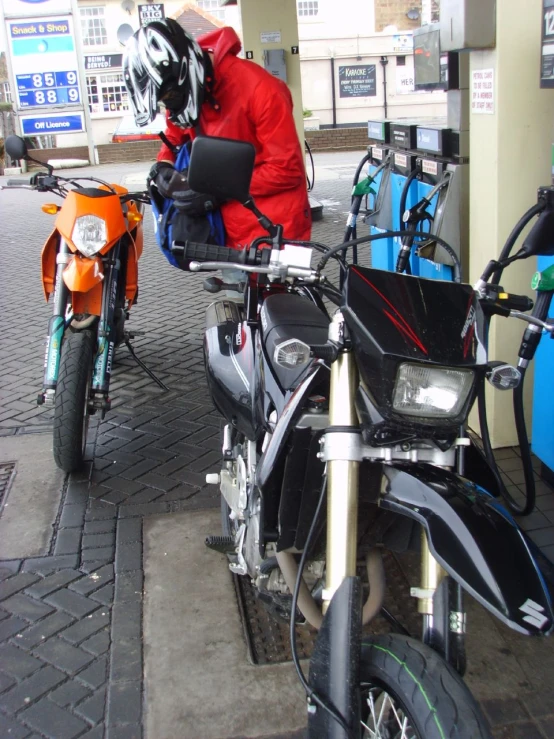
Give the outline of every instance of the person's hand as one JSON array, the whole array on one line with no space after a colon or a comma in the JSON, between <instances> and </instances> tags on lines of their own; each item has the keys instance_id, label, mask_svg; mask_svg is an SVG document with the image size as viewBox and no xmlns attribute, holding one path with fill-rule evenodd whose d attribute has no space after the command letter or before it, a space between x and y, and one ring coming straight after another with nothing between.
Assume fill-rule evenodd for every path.
<instances>
[{"instance_id":1,"label":"person's hand","mask_svg":"<svg viewBox=\"0 0 554 739\"><path fill-rule=\"evenodd\" d=\"M150 170L149 181L154 182L158 190L163 197L177 199L182 197L191 192L188 186L186 172L178 172L173 165L167 162L156 162Z\"/></svg>"},{"instance_id":2,"label":"person's hand","mask_svg":"<svg viewBox=\"0 0 554 739\"><path fill-rule=\"evenodd\" d=\"M179 197L174 196L174 204L178 211L191 216L202 216L212 211L217 208L219 204L215 197L209 194L202 193L198 193L192 190L188 190L184 193L179 193Z\"/></svg>"}]
</instances>

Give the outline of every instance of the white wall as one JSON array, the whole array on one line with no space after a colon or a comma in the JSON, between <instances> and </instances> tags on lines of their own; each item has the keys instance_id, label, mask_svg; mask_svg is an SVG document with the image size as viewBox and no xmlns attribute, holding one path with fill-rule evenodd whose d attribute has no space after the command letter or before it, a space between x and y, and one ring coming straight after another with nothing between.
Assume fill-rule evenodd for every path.
<instances>
[{"instance_id":1,"label":"white wall","mask_svg":"<svg viewBox=\"0 0 554 739\"><path fill-rule=\"evenodd\" d=\"M380 59L382 55L389 61L385 69L387 85L387 118L434 118L446 116L446 93L441 92L425 93L410 92L409 79L413 80L413 56L409 50L402 50L402 43L398 37L406 34L377 34L372 36L361 37L327 38L302 40L300 46L303 97L303 107L319 117L321 125L329 125L333 123L332 110L331 57L335 58L336 120L337 124L361 123L371 119L384 119L384 74ZM340 97L338 74L339 67L345 65L376 65L376 95L356 98ZM405 66L397 66L397 56L405 56Z\"/></svg>"},{"instance_id":2,"label":"white wall","mask_svg":"<svg viewBox=\"0 0 554 739\"><path fill-rule=\"evenodd\" d=\"M375 22L374 2L370 0L318 0L318 15L308 17L304 16L298 17L299 37L300 41L328 37L338 38L351 35L356 32L366 36L374 32Z\"/></svg>"}]
</instances>

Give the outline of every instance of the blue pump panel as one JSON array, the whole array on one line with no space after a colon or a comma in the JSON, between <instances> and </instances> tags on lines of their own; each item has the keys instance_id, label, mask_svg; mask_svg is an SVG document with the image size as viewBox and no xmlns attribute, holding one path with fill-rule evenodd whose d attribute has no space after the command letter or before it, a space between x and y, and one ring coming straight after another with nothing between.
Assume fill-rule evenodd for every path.
<instances>
[{"instance_id":1,"label":"blue pump panel","mask_svg":"<svg viewBox=\"0 0 554 739\"><path fill-rule=\"evenodd\" d=\"M535 365L532 434L532 451L550 470L554 471L554 397L552 381L554 366L554 341L547 334L543 334L534 359ZM544 270L554 262L553 257L538 257L538 270ZM554 315L554 304L550 311L550 321Z\"/></svg>"},{"instance_id":2,"label":"blue pump panel","mask_svg":"<svg viewBox=\"0 0 554 739\"><path fill-rule=\"evenodd\" d=\"M419 262L417 274L421 277L441 280L452 281L452 269L449 265L440 264L424 258L413 257ZM433 189L433 185L421 181L417 181L417 190L416 203ZM439 196L437 193L431 201L430 205L427 210L431 216L434 216ZM426 231L430 224L428 222L423 224Z\"/></svg>"}]
</instances>

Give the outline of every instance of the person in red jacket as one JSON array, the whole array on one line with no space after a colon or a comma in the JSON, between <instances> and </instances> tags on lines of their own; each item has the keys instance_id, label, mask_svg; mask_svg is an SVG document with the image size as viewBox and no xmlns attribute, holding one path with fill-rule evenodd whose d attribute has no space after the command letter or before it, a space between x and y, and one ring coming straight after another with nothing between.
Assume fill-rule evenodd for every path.
<instances>
[{"instance_id":1,"label":"person in red jacket","mask_svg":"<svg viewBox=\"0 0 554 739\"><path fill-rule=\"evenodd\" d=\"M292 97L286 85L255 63L237 57L242 45L233 28L225 27L201 36L196 42L172 18L150 23L135 33L128 43L124 63L124 76L137 126L142 126L152 121L161 102L165 105L167 125L165 136L171 145L180 145L199 134L247 141L253 144L256 151L254 171L250 189L259 209L275 223L283 225L285 238L307 240L311 232L311 214L308 200L303 156L292 114ZM212 195L191 192L184 177L172 167L175 157L170 147L164 144L150 175L164 197L173 197L178 208L192 215L202 215L215 206ZM256 237L266 235L256 218L238 202L228 201L221 205L227 245L236 248L244 247Z\"/></svg>"}]
</instances>

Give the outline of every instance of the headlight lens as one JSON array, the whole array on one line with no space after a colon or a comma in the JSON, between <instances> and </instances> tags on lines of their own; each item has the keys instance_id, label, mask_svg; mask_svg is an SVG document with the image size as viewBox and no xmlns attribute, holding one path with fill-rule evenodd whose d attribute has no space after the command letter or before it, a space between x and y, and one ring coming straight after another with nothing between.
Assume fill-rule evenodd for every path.
<instances>
[{"instance_id":1,"label":"headlight lens","mask_svg":"<svg viewBox=\"0 0 554 739\"><path fill-rule=\"evenodd\" d=\"M107 237L106 222L100 217L93 215L85 215L76 219L72 234L72 241L75 246L84 256L91 257L99 251L107 242Z\"/></svg>"},{"instance_id":2,"label":"headlight lens","mask_svg":"<svg viewBox=\"0 0 554 739\"><path fill-rule=\"evenodd\" d=\"M393 410L404 415L441 419L456 418L462 410L472 388L474 375L472 370L466 370L430 367L418 364L402 363L398 370L393 397Z\"/></svg>"}]
</instances>

